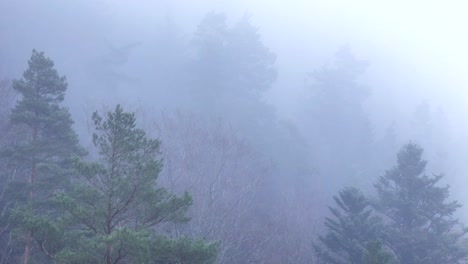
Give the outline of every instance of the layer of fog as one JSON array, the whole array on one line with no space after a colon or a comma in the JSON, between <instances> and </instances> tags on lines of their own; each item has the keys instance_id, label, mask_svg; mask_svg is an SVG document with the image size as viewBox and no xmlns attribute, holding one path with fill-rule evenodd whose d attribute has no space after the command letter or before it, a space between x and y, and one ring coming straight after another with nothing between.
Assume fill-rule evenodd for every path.
<instances>
[{"instance_id":1,"label":"layer of fog","mask_svg":"<svg viewBox=\"0 0 468 264\"><path fill-rule=\"evenodd\" d=\"M372 94L366 105L376 138L381 137L388 126L396 121L401 142L411 139L414 134L409 125L416 109L425 100L435 114L442 108L447 120L449 142L441 142L450 153L450 166L446 166L447 181L453 186L453 196L468 205L468 197L463 196L463 186L466 182L468 141L464 138L468 128L464 113L468 100L468 94L465 90L468 80L464 72L468 54L465 50L468 40L463 31L467 21L463 16L468 10L467 4L461 1L440 2L416 1L342 1L247 1L109 1L57 1L14 1L0 0L0 58L7 63L1 66L2 75L17 79L25 67L25 63L32 49L44 50L55 62L60 72L67 75L70 86L67 100L79 124L85 118L83 112L91 105L96 105L105 98L110 102L123 100L136 104L141 102L154 108L170 108L176 106L163 99L165 93L150 84L153 75L152 62L162 55L154 52L157 29L172 23L182 39L189 40L197 25L206 13L213 10L225 12L230 22L239 20L246 13L250 15L252 23L257 26L266 46L277 54L278 81L264 99L276 106L279 115L300 125L306 115L304 108L308 103L307 73L332 62L334 52L347 43L358 58L369 61L370 66L360 81L371 88Z\"/></svg>"}]
</instances>

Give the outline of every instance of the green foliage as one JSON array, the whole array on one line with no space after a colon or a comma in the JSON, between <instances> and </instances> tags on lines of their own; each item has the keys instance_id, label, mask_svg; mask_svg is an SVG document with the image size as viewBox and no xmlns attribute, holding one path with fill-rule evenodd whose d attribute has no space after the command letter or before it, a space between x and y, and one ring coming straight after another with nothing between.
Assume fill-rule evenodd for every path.
<instances>
[{"instance_id":1,"label":"green foliage","mask_svg":"<svg viewBox=\"0 0 468 264\"><path fill-rule=\"evenodd\" d=\"M152 263L150 257L150 238L147 230L136 230L126 227L118 227L109 235L97 235L83 231L81 234L75 234L77 240L74 241L73 246L66 249L57 254L56 259L57 263L103 263L103 256L106 251L109 244L114 246L113 251L109 256L113 263Z\"/></svg>"},{"instance_id":2,"label":"green foliage","mask_svg":"<svg viewBox=\"0 0 468 264\"><path fill-rule=\"evenodd\" d=\"M210 245L197 242L181 244L185 247L177 246L185 240L167 240L164 244L156 235L156 228L161 225L183 223L190 220L184 215L192 202L191 197L186 193L180 197L162 188L158 188L156 182L163 163L158 158L160 141L148 138L143 130L136 128L134 113L125 113L120 105L110 112L104 118L97 113L93 114L94 127L93 142L99 153L99 160L94 162L76 161L79 178L75 179L74 188L70 193L59 196L58 201L74 221L70 235L77 238L75 242L57 255L61 263L99 263L103 259L108 263L156 263L154 252L165 250L174 257L182 258L186 255L205 261L200 263L211 263L213 258L213 249Z\"/></svg>"},{"instance_id":3,"label":"green foliage","mask_svg":"<svg viewBox=\"0 0 468 264\"><path fill-rule=\"evenodd\" d=\"M192 202L187 192L180 197L156 186L156 182L163 163L158 158L160 141L147 138L143 130L136 128L134 114L124 112L120 106L103 118L97 113L93 114L94 128L93 142L99 153L99 159L94 162L87 162L80 159L84 152L78 145L78 138L71 127L73 122L67 109L61 106L67 86L65 77L59 77L52 61L41 52L34 51L22 79L13 82L13 87L21 96L10 116L11 123L19 127L15 144L1 150L9 170L15 171L14 181L9 182L5 199L15 206L1 221L13 228L10 236L14 239L13 254L19 254L10 260L27 263L100 263L168 263L166 261L198 263L212 263L216 256L216 245L186 238L167 239L155 233L159 226L166 224L181 224L190 220L185 214Z\"/></svg>"},{"instance_id":4,"label":"green foliage","mask_svg":"<svg viewBox=\"0 0 468 264\"><path fill-rule=\"evenodd\" d=\"M455 201L450 202L446 201L449 196L449 186L442 187L436 186L444 175L437 175L429 176L425 174L426 161L422 159L423 150L419 145L408 143L397 153L397 165L380 177L376 185L378 200L374 205L386 220L382 222L379 217L371 217L373 210L365 208L370 205L366 198L355 189L346 189L341 192L339 198L335 197L335 201L340 208L331 208L332 213L336 219L327 218L325 222L328 232L324 237L320 236L319 241L323 244L316 246L317 256L326 263L389 263L394 260L398 263L407 264L465 263L468 258L468 251L465 234L467 232L454 216L455 211L462 205Z\"/></svg>"},{"instance_id":5,"label":"green foliage","mask_svg":"<svg viewBox=\"0 0 468 264\"><path fill-rule=\"evenodd\" d=\"M153 240L152 248L155 249L152 254L152 263L159 264L175 264L184 263L203 264L214 263L217 252L217 244L211 243L208 244L201 240L195 240L185 237L175 240L168 239L159 235L157 238Z\"/></svg>"},{"instance_id":6,"label":"green foliage","mask_svg":"<svg viewBox=\"0 0 468 264\"><path fill-rule=\"evenodd\" d=\"M361 263L368 241L378 238L382 227L380 218L373 215L372 211L369 207L370 203L358 188L344 188L334 199L338 207L329 208L334 218L326 218L325 225L327 228L327 232L325 236L319 236L319 243L314 245L317 255L322 262L326 263L332 263L336 264L347 263Z\"/></svg>"},{"instance_id":7,"label":"green foliage","mask_svg":"<svg viewBox=\"0 0 468 264\"><path fill-rule=\"evenodd\" d=\"M425 174L426 161L422 159L423 149L417 145L409 143L400 150L397 156L397 165L391 169L387 171L385 175L380 177L376 185L379 199L379 210L390 220L387 237L387 242L393 250L400 263L405 264L432 263L460 263L468 258L468 250L461 243L466 233L453 215L461 205L455 201L450 202L446 201L449 196L449 186L442 187L436 186L444 175L437 175L429 176Z\"/></svg>"},{"instance_id":8,"label":"green foliage","mask_svg":"<svg viewBox=\"0 0 468 264\"><path fill-rule=\"evenodd\" d=\"M47 255L58 247L56 239L61 225L57 210L52 198L56 193L69 188L69 183L73 157L85 154L78 144L78 138L72 127L73 122L67 108L61 106L67 87L66 77L60 77L54 67L54 63L41 52L33 50L32 55L28 63L30 67L23 73L23 78L13 81L12 87L20 95L20 99L11 111L10 120L11 124L18 128L14 144L7 146L1 153L2 157L6 159L10 170L15 171L15 177L10 183L5 193L6 197L14 207L10 215L10 226L15 227L14 233L18 243L25 245L24 262L28 263L33 250L39 249ZM35 254L39 260L45 254Z\"/></svg>"},{"instance_id":9,"label":"green foliage","mask_svg":"<svg viewBox=\"0 0 468 264\"><path fill-rule=\"evenodd\" d=\"M66 77L60 77L54 67L54 63L41 52L33 50L28 69L23 73L23 78L13 81L13 89L19 93L21 98L11 112L10 120L13 125L25 127L24 134L19 135L15 144L6 150L3 154L8 155L11 166L22 170L29 182L24 183L24 176L21 182L23 186L21 191L24 199L34 187L34 196L49 195L51 191L60 188L64 188L67 180L72 157L85 153L79 146L77 136L72 128L73 122L67 108L60 105L64 99L65 92L67 88ZM20 191L15 188L15 192ZM42 190L46 193L41 194Z\"/></svg>"}]
</instances>

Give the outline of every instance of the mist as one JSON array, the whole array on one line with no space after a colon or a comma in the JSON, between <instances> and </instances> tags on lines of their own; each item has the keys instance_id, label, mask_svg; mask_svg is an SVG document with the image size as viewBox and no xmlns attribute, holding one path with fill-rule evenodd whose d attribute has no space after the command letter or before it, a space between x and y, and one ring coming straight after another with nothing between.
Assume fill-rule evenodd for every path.
<instances>
[{"instance_id":1,"label":"mist","mask_svg":"<svg viewBox=\"0 0 468 264\"><path fill-rule=\"evenodd\" d=\"M143 129L147 136L161 141L156 152L162 161L156 184L181 197L188 191L194 201L185 209L189 220L183 223L166 223L150 228L171 238L187 237L213 243L213 249L198 253L208 259L204 262L189 261L179 263L361 263L361 255L369 255L372 239L365 240L357 262L332 262L316 243L326 244L327 220L337 216L329 207L346 203L346 197L365 195L365 206L385 222L392 218L385 209L385 179L392 179L392 171L405 168L402 157L411 157L423 175L436 178L445 199L458 201L463 206L450 212L446 217L459 219L460 224L468 222L468 197L465 193L468 170L468 124L464 112L468 103L468 78L464 71L468 60L468 35L464 33L467 22L468 3L461 1L382 1L358 0L305 1L255 0L148 1L93 0L63 1L0 0L0 130L0 146L8 151L1 155L2 185L0 229L16 235L15 225L6 224L19 198L6 199L16 180L26 182L26 176L11 176L11 171L20 171L9 158L21 135L27 135L24 125L16 128L11 114L24 96L15 86L26 69L33 49L42 52L53 61L59 75L64 75L68 84L63 105L69 111L80 146L87 151L80 158L89 162L104 160L92 131L100 128L93 114L96 110L105 118L118 105L135 114L137 126ZM37 262L72 263L56 244L48 248L37 239ZM0 244L13 248L10 253L0 253L1 263L29 263L23 256L23 239L20 250L2 230ZM383 250L391 255L387 263L421 263L400 252L394 242L375 235ZM171 263L166 259L143 262L130 257L115 263ZM448 195L441 189L450 186Z\"/></svg>"}]
</instances>

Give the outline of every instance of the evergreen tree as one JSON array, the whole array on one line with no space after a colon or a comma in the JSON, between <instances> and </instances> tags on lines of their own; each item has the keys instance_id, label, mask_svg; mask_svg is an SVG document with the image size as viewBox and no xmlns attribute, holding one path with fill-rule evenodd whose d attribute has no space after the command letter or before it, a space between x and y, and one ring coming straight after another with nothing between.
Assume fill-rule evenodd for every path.
<instances>
[{"instance_id":1,"label":"evergreen tree","mask_svg":"<svg viewBox=\"0 0 468 264\"><path fill-rule=\"evenodd\" d=\"M223 13L210 13L200 23L194 35L192 42L195 52L195 57L192 65L193 83L193 96L198 99L200 105L197 110L203 110L209 113L216 112L222 113L238 123L252 121L251 113L259 113L263 115L270 109L260 101L263 92L267 91L276 79L275 61L276 57L262 42L258 31L250 22L249 18L245 17L232 27L227 26L226 17ZM244 111L239 111L238 105L243 105ZM218 100L212 100L214 95Z\"/></svg>"},{"instance_id":2,"label":"evergreen tree","mask_svg":"<svg viewBox=\"0 0 468 264\"><path fill-rule=\"evenodd\" d=\"M305 130L309 137L310 141L315 147L316 154L315 158L322 175L328 179L332 177L335 184L326 184L334 193L338 187L348 183L363 185L370 181L365 178L370 176L372 169L369 165L373 137L369 119L364 110L363 106L370 93L370 88L359 83L359 77L365 72L368 62L357 59L352 53L349 47L344 47L336 53L334 63L330 66L324 67L311 73L311 83L309 87L312 93L312 97L307 110L307 121Z\"/></svg>"},{"instance_id":3,"label":"evergreen tree","mask_svg":"<svg viewBox=\"0 0 468 264\"><path fill-rule=\"evenodd\" d=\"M54 67L54 63L41 52L34 50L28 63L30 67L23 73L23 78L13 81L13 88L21 97L12 111L10 117L11 124L20 128L23 133L16 135L15 143L2 152L3 156L8 158L8 163L16 172L15 180L10 183L8 197L16 207L11 215L11 225L16 227L14 235L20 244L24 244L23 263L29 263L34 250L41 249L45 252L52 239L52 231L54 227L56 209L51 202L54 194L67 188L71 166L71 161L74 156L83 154L83 150L79 147L78 138L72 128L73 122L67 108L61 106L67 87L66 77L60 77ZM38 259L45 255L37 254Z\"/></svg>"},{"instance_id":4,"label":"evergreen tree","mask_svg":"<svg viewBox=\"0 0 468 264\"><path fill-rule=\"evenodd\" d=\"M371 209L369 200L363 195L359 189L351 187L352 188L346 188L339 192L339 197L335 196L334 199L338 207L329 207L334 218L326 218L325 223L327 230L326 236L319 236L318 243L314 245L317 256L323 263L344 264L361 264L367 247L368 242L378 239L382 230L381 219L373 214Z\"/></svg>"},{"instance_id":5,"label":"evergreen tree","mask_svg":"<svg viewBox=\"0 0 468 264\"><path fill-rule=\"evenodd\" d=\"M428 176L425 172L427 162L422 158L423 149L416 144L408 143L397 154L397 165L380 177L376 185L379 201L379 209L390 220L387 238L387 242L393 250L401 264L415 264L424 263L428 264L453 263L461 263L468 258L468 250L461 243L466 232L461 227L453 214L461 205L456 201L448 202L449 192L449 186L441 187L437 186L443 175Z\"/></svg>"},{"instance_id":6,"label":"evergreen tree","mask_svg":"<svg viewBox=\"0 0 468 264\"><path fill-rule=\"evenodd\" d=\"M366 251L363 256L363 260L362 263L365 264L385 264L390 263L391 259L391 254L390 254L382 249L382 244L380 241L376 240L372 241L367 244Z\"/></svg>"},{"instance_id":7,"label":"evergreen tree","mask_svg":"<svg viewBox=\"0 0 468 264\"><path fill-rule=\"evenodd\" d=\"M136 128L134 113L125 113L120 105L113 112L109 112L105 118L96 113L93 114L94 127L93 142L99 153L99 159L95 162L79 161L77 167L80 176L74 184L75 188L69 195L65 194L58 200L74 221L66 239L75 242L57 254L56 259L61 263L101 263L102 259L106 263L186 263L178 261L189 258L191 263L212 263L215 257L215 245L184 238L174 241L156 233L165 224L177 224L189 221L185 214L192 202L188 192L179 197L163 188L158 188L156 182L163 163L156 158L159 154L160 141L148 138L143 130Z\"/></svg>"}]
</instances>

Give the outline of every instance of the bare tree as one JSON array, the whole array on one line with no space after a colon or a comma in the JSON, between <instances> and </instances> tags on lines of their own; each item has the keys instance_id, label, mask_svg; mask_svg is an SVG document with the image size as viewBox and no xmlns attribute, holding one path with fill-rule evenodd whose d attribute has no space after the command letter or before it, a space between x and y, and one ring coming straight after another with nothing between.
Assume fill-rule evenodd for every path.
<instances>
[{"instance_id":1,"label":"bare tree","mask_svg":"<svg viewBox=\"0 0 468 264\"><path fill-rule=\"evenodd\" d=\"M225 124L220 120L209 120L195 114L169 113L164 112L154 123L155 130L162 142L162 151L164 159L164 168L161 177L162 182L176 192L188 191L192 194L194 202L191 211L192 220L188 226L174 228L178 234L189 234L220 242L218 263L253 263L265 258L268 253L270 245L277 233L275 229L276 225L271 222L277 220L271 216L262 202L264 198L271 164L260 156L244 141L237 135L234 129Z\"/></svg>"},{"instance_id":2,"label":"bare tree","mask_svg":"<svg viewBox=\"0 0 468 264\"><path fill-rule=\"evenodd\" d=\"M315 212L317 200L306 184L300 182L278 186L279 182L273 179L275 164L257 152L228 124L219 119L209 119L193 113L171 112L162 112L159 118L153 120L151 129L162 141L161 149L164 161L161 183L176 192L189 191L193 197L194 204L191 209L191 220L188 226L174 226L169 229L176 235L191 235L219 241L220 245L218 263L314 263L312 244L312 239L316 231L317 216Z\"/></svg>"}]
</instances>

